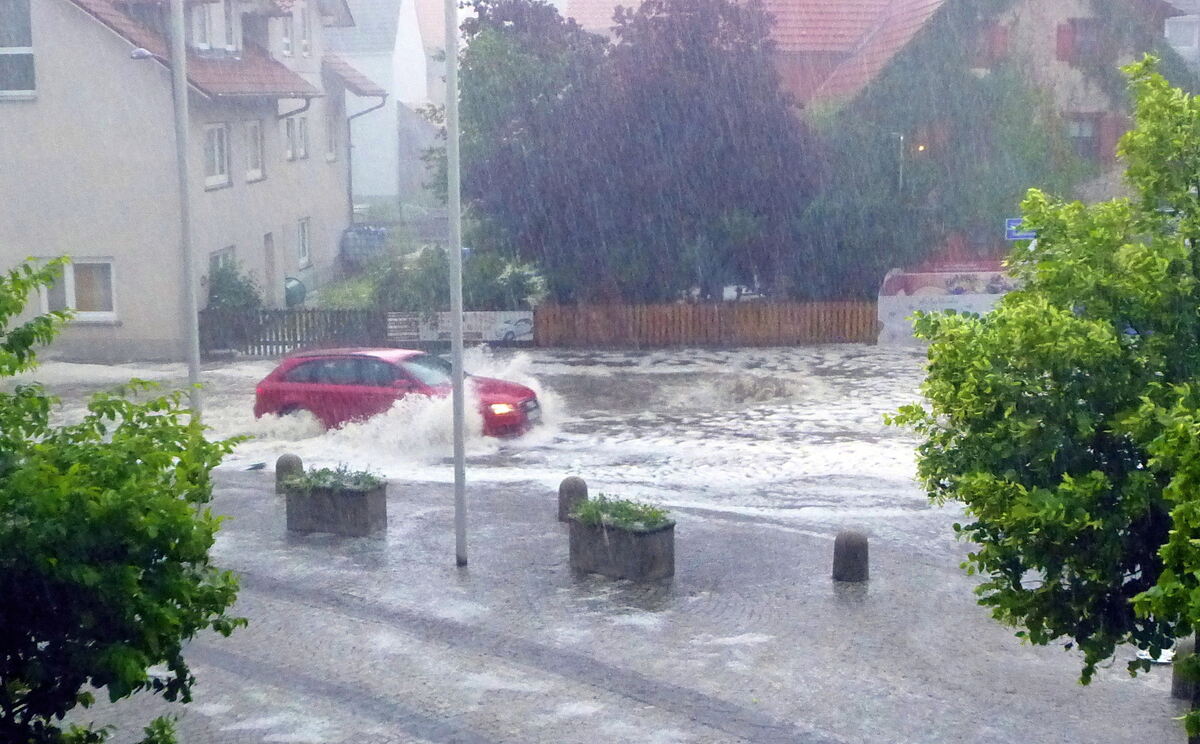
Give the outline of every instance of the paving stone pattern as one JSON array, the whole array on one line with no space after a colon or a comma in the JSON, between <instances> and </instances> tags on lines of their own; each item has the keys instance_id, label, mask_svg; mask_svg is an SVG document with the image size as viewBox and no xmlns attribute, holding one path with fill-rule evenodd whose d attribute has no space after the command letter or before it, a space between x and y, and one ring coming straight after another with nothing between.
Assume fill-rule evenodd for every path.
<instances>
[{"instance_id":1,"label":"paving stone pattern","mask_svg":"<svg viewBox=\"0 0 1200 744\"><path fill-rule=\"evenodd\" d=\"M970 580L957 569L962 553L920 551L872 538L870 583L838 585L830 580L833 533L795 530L771 521L676 509L676 577L666 582L639 584L572 575L567 564L567 526L557 521L557 493L527 483L470 487L470 566L454 567L452 488L441 484L394 483L389 487L387 535L364 538L288 534L271 473L220 471L214 511L228 515L214 552L220 564L241 574L243 586L237 608L251 623L228 639L208 635L193 642L186 653L198 680L193 703L179 707L148 696L97 707L81 718L118 725L117 742L135 742L145 721L165 711L178 714L185 744L262 742L365 743L637 742L650 744L739 742L854 743L1183 742L1175 717L1184 707L1169 697L1170 667L1130 680L1122 661L1102 671L1091 687L1078 686L1078 656L1055 649L1024 647L973 603Z\"/></svg>"}]
</instances>

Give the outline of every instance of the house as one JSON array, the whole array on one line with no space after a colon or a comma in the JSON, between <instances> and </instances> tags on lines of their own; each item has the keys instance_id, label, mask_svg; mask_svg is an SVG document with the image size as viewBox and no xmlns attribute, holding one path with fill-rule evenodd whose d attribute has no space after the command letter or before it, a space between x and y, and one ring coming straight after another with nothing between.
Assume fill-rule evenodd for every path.
<instances>
[{"instance_id":1,"label":"house","mask_svg":"<svg viewBox=\"0 0 1200 744\"><path fill-rule=\"evenodd\" d=\"M1200 68L1200 0L1171 0L1171 4L1181 11L1181 15L1166 19L1165 35L1168 41L1175 50L1186 62L1194 68Z\"/></svg>"},{"instance_id":2,"label":"house","mask_svg":"<svg viewBox=\"0 0 1200 744\"><path fill-rule=\"evenodd\" d=\"M1167 20L1183 11L1162 0L1013 0L981 26L980 36L957 39L956 43L972 46L973 63L981 75L1000 60L1015 60L1039 87L1050 94L1068 132L1079 151L1111 163L1116 142L1129 123L1126 115L1108 88L1080 63L1101 53L1104 14L1111 13L1110 6L1125 6L1159 37ZM858 98L923 35L938 33L938 16L971 0L764 0L764 7L774 18L772 37L782 85L805 109L823 112L842 107ZM586 30L611 34L613 13L620 0L568 0L564 16L575 18ZM1112 66L1129 61L1148 47L1119 49ZM1175 30L1179 36L1198 26L1181 23Z\"/></svg>"},{"instance_id":3,"label":"house","mask_svg":"<svg viewBox=\"0 0 1200 744\"><path fill-rule=\"evenodd\" d=\"M29 257L70 256L63 279L38 299L42 310L71 308L76 314L50 352L66 357L99 361L184 358L187 321L183 307L181 241L171 79L166 39L167 3L162 0L6 0L0 24L0 268L6 269ZM386 92L326 50L325 30L352 25L353 17L342 0L187 0L187 25L192 241L201 303L209 269L234 260L260 285L267 307L283 306L285 281L303 282L310 294L336 274L339 238L350 222L347 93L382 96Z\"/></svg>"},{"instance_id":4,"label":"house","mask_svg":"<svg viewBox=\"0 0 1200 744\"><path fill-rule=\"evenodd\" d=\"M352 165L356 190L364 202L381 201L395 205L433 205L434 201L423 186L429 179L422 157L426 150L437 145L437 128L426 119L424 108L445 104L444 17L444 0L346 0L358 24L352 27L329 29L328 48L382 85L389 94L391 104L384 115L356 124L355 141L361 148L370 150L371 158L358 158ZM361 105L352 98L351 108Z\"/></svg>"}]
</instances>

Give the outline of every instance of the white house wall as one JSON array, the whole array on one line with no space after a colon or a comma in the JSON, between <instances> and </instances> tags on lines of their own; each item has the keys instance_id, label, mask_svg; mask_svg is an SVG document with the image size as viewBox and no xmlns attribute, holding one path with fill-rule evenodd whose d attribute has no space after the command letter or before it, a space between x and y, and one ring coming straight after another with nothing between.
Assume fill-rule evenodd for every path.
<instances>
[{"instance_id":1,"label":"white house wall","mask_svg":"<svg viewBox=\"0 0 1200 744\"><path fill-rule=\"evenodd\" d=\"M37 88L34 100L0 99L0 269L7 270L29 256L49 257L63 255L114 259L113 285L118 321L100 324L72 323L55 343L50 352L99 359L182 356L183 319L179 311L180 275L178 216L169 72L156 62L130 60L130 44L65 0L35 0L31 5Z\"/></svg>"},{"instance_id":2,"label":"white house wall","mask_svg":"<svg viewBox=\"0 0 1200 744\"><path fill-rule=\"evenodd\" d=\"M47 353L52 356L99 361L183 358L185 354L178 204L170 72L155 60L131 60L132 45L66 0L36 0L31 3L37 84L33 100L0 99L0 270L7 270L27 257L112 258L116 319L105 323L72 321ZM311 55L281 59L328 95L313 100L307 112L310 151L307 159L286 160L283 124L276 115L302 106L304 102L263 98L209 99L194 93L190 97L190 150L193 244L201 307L207 300L207 275L212 254L233 246L234 257L261 284L269 306L282 304L284 278L297 277L316 293L334 274L340 236L349 222L346 116L342 83L322 75L320 25L315 23ZM216 189L205 189L205 125L214 123L229 125L230 183ZM265 179L247 182L244 122L252 118L263 121ZM305 217L310 221L310 265L299 265L299 221ZM326 108L331 106L337 135L335 156L326 156ZM263 238L270 233L274 262L269 260ZM278 44L278 19L272 19L273 46Z\"/></svg>"}]
</instances>

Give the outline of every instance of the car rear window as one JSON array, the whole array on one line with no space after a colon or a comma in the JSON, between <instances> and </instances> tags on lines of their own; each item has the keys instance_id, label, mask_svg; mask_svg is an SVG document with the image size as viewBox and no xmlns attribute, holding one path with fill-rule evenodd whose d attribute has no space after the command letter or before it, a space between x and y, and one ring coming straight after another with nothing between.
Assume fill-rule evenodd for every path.
<instances>
[{"instance_id":1,"label":"car rear window","mask_svg":"<svg viewBox=\"0 0 1200 744\"><path fill-rule=\"evenodd\" d=\"M320 361L310 361L298 365L287 372L284 376L284 382L301 383L311 383L316 382L317 374L322 362Z\"/></svg>"}]
</instances>

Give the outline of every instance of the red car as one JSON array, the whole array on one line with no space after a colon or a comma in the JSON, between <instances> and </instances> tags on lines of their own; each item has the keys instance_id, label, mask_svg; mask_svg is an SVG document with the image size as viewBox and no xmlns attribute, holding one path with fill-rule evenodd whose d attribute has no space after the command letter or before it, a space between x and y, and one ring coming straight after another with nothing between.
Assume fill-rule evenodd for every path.
<instances>
[{"instance_id":1,"label":"red car","mask_svg":"<svg viewBox=\"0 0 1200 744\"><path fill-rule=\"evenodd\" d=\"M284 415L302 410L310 411L329 429L351 420L363 419L389 410L394 402L409 395L444 397L451 393L452 371L451 364L436 356L413 350L383 348L379 349L336 349L300 353L288 357L256 386L255 418L268 414ZM470 375L465 382L479 396L485 436L505 436L522 434L541 418L541 410L534 390L515 383Z\"/></svg>"}]
</instances>

